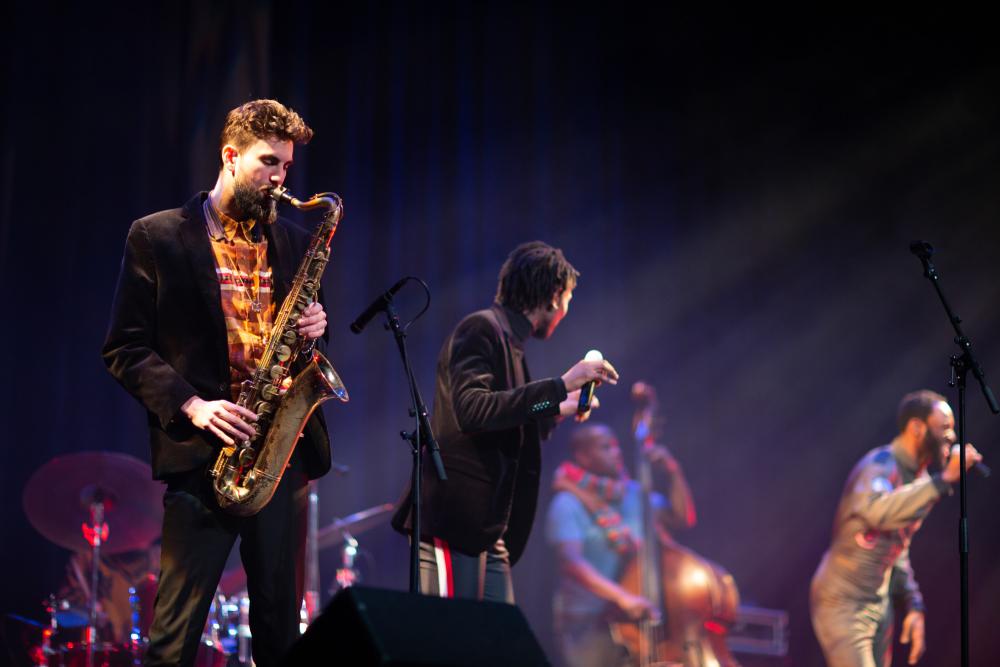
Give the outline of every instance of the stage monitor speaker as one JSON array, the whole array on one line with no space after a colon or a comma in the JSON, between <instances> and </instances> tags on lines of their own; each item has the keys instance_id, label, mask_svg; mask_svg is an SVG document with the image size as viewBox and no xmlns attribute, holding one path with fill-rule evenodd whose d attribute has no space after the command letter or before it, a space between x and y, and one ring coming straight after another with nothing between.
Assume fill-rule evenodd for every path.
<instances>
[{"instance_id":1,"label":"stage monitor speaker","mask_svg":"<svg viewBox=\"0 0 1000 667\"><path fill-rule=\"evenodd\" d=\"M287 654L283 664L289 667L334 665L412 667L512 667L546 666L550 665L519 607L501 603L441 598L366 587L351 587L340 591Z\"/></svg>"}]
</instances>

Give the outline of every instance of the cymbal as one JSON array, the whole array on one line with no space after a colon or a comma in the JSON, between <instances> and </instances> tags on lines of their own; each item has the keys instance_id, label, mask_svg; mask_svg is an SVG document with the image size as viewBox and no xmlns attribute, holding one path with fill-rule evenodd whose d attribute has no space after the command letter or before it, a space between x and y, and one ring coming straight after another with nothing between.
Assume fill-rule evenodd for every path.
<instances>
[{"instance_id":1,"label":"cymbal","mask_svg":"<svg viewBox=\"0 0 1000 667\"><path fill-rule=\"evenodd\" d=\"M142 461L126 454L110 452L81 452L55 457L36 470L26 485L23 495L23 505L29 521L38 532L57 545L77 552L89 552L92 548L83 536L82 525L92 523L90 504L94 499L103 498L105 502L104 520L108 527L108 538L101 544L102 554L112 554L148 548L161 533L163 485L152 480L150 466Z\"/></svg>"},{"instance_id":2,"label":"cymbal","mask_svg":"<svg viewBox=\"0 0 1000 667\"><path fill-rule=\"evenodd\" d=\"M336 519L331 523L317 532L317 544L320 549L332 546L342 541L345 533L356 535L375 527L387 521L394 507L393 503L384 503L355 513L346 517Z\"/></svg>"}]
</instances>

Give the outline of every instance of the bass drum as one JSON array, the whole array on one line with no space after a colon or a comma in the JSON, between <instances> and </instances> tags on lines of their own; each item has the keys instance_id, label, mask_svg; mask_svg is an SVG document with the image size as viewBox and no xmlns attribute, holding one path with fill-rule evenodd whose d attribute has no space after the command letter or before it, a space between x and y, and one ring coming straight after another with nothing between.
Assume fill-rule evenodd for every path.
<instances>
[{"instance_id":1,"label":"bass drum","mask_svg":"<svg viewBox=\"0 0 1000 667\"><path fill-rule=\"evenodd\" d=\"M95 667L130 667L136 665L141 665L141 651L133 650L132 646L100 642L94 645L92 662L88 664L88 645L84 643L70 642L55 649L53 653L49 656L46 664L50 667L86 667L91 664Z\"/></svg>"}]
</instances>

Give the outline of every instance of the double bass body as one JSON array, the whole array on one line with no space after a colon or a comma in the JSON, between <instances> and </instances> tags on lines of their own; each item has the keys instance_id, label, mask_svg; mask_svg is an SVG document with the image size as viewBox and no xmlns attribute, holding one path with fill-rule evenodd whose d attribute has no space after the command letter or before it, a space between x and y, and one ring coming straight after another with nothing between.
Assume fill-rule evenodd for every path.
<instances>
[{"instance_id":1,"label":"double bass body","mask_svg":"<svg viewBox=\"0 0 1000 667\"><path fill-rule=\"evenodd\" d=\"M621 622L615 625L615 633L633 656L640 657L639 665L682 665L686 667L739 667L725 643L727 631L735 619L740 596L732 575L721 566L704 558L660 532L658 536L659 548L658 576L663 612L662 624L651 638L654 644L647 653L656 656L645 661L641 659L642 650L641 623ZM640 565L638 559L633 559L626 567L620 579L621 586L636 595L642 592Z\"/></svg>"},{"instance_id":2,"label":"double bass body","mask_svg":"<svg viewBox=\"0 0 1000 667\"><path fill-rule=\"evenodd\" d=\"M633 431L636 448L636 473L643 490L643 533L645 539L625 568L619 580L620 585L631 593L645 597L662 614L636 622L623 621L612 624L613 635L629 650L639 667L669 666L688 667L740 667L726 645L726 634L736 618L739 596L735 581L728 571L674 541L657 518L650 499L652 488L652 471L646 452L654 447L653 423L656 410L656 393L651 386L639 382L632 387L632 397L637 405L633 421Z\"/></svg>"}]
</instances>

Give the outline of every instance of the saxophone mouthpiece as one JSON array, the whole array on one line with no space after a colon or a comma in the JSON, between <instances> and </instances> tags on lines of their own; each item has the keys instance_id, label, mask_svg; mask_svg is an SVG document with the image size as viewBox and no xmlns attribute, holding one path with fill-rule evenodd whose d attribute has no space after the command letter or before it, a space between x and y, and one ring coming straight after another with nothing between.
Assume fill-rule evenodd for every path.
<instances>
[{"instance_id":1,"label":"saxophone mouthpiece","mask_svg":"<svg viewBox=\"0 0 1000 667\"><path fill-rule=\"evenodd\" d=\"M287 188L280 186L274 186L268 193L270 197L279 202L283 202L292 205L294 205L295 198L287 192Z\"/></svg>"}]
</instances>

